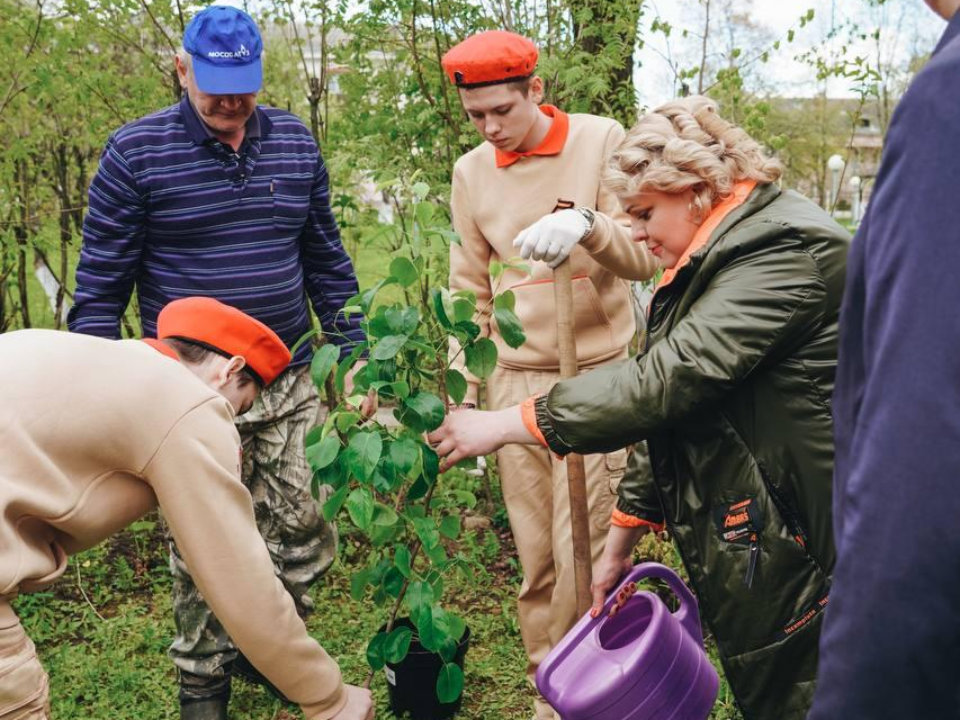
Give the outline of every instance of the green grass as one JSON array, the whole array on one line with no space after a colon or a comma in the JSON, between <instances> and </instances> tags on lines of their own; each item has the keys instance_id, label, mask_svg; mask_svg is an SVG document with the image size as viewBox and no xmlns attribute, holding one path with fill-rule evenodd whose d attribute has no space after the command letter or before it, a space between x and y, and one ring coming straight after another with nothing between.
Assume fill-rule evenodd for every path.
<instances>
[{"instance_id":1,"label":"green grass","mask_svg":"<svg viewBox=\"0 0 960 720\"><path fill-rule=\"evenodd\" d=\"M75 720L113 720L176 719L178 715L176 673L165 653L174 635L165 544L157 518L149 518L98 547L72 558L66 575L50 591L19 597L14 604L50 676L53 717ZM521 582L510 533L506 528L465 532L459 547L487 569L475 577L455 576L447 582L446 600L468 620L472 635L466 662L466 687L460 720L530 720L532 694L524 679L525 660L515 610L515 598ZM365 643L384 621L386 611L370 602L355 603L350 597L349 570L367 555L356 539L347 536L342 542L340 559L313 593L317 609L307 623L311 633L341 665L346 681L360 685L366 677ZM299 718L298 712L284 706L259 688L235 681L231 712L234 719ZM676 556L668 543L647 541L643 548L645 555L673 564ZM713 720L739 719L724 682ZM387 709L386 684L382 673L373 681L380 718L393 716Z\"/></svg>"}]
</instances>

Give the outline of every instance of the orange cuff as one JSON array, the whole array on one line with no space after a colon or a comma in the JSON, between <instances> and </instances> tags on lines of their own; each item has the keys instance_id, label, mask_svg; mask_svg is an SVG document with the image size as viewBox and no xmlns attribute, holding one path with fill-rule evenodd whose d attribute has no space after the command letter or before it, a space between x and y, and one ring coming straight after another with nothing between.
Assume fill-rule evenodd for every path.
<instances>
[{"instance_id":1,"label":"orange cuff","mask_svg":"<svg viewBox=\"0 0 960 720\"><path fill-rule=\"evenodd\" d=\"M537 423L536 416L535 404L537 400L542 395L535 395L522 402L520 405L521 415L524 426L543 447L549 447L547 442Z\"/></svg>"},{"instance_id":2,"label":"orange cuff","mask_svg":"<svg viewBox=\"0 0 960 720\"><path fill-rule=\"evenodd\" d=\"M665 528L665 522L656 523L629 515L615 508L611 517L611 524L618 527L630 528L634 528L646 526L657 532L662 532Z\"/></svg>"}]
</instances>

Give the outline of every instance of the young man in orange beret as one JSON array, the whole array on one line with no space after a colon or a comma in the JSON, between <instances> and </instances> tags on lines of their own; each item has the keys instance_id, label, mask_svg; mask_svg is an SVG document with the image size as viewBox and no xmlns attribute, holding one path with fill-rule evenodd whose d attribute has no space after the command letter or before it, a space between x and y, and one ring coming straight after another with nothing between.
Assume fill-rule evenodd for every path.
<instances>
[{"instance_id":1,"label":"young man in orange beret","mask_svg":"<svg viewBox=\"0 0 960 720\"><path fill-rule=\"evenodd\" d=\"M374 717L370 691L343 684L338 664L308 634L291 597L277 577L266 546L255 524L251 495L240 481L240 439L233 422L290 363L290 351L272 330L244 313L210 298L186 298L169 303L158 316L158 340L119 341L46 330L24 330L0 336L0 426L4 439L0 463L0 720L49 718L47 677L10 603L18 594L42 589L64 574L68 556L95 545L159 505L203 595L246 657L312 720L368 720Z\"/></svg>"},{"instance_id":2,"label":"young man in orange beret","mask_svg":"<svg viewBox=\"0 0 960 720\"><path fill-rule=\"evenodd\" d=\"M572 262L578 363L582 370L627 357L627 347L636 330L628 281L650 279L657 263L642 244L631 242L628 217L620 210L615 197L600 186L606 160L625 135L621 126L613 120L584 114L569 115L543 102L544 81L535 74L538 52L532 41L510 32L492 31L472 36L450 50L441 63L448 77L457 87L464 108L484 142L460 158L454 167L451 200L453 222L462 244L451 248L450 287L475 293L480 307L489 301L495 290L512 289L527 341L518 349L508 347L488 313L479 318L484 333L498 343L498 368L486 383L490 409L506 407L547 391L560 379L552 269L568 258ZM525 577L519 598L519 615L531 681L537 666L577 619L565 464L542 448L514 445L497 454L504 497ZM615 491L626 465L626 451L587 457L586 464L594 559L599 558L616 497ZM490 280L489 263L518 256L533 261L530 274L508 269L498 281ZM476 402L479 380L468 373L468 405ZM535 703L538 720L555 717L548 705L539 698Z\"/></svg>"}]
</instances>

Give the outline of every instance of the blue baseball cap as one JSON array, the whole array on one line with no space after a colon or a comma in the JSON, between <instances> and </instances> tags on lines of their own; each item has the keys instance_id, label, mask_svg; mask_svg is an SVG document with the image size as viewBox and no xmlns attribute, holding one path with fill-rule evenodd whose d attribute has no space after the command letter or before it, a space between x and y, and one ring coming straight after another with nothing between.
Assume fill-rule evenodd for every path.
<instances>
[{"instance_id":1,"label":"blue baseball cap","mask_svg":"<svg viewBox=\"0 0 960 720\"><path fill-rule=\"evenodd\" d=\"M192 56L194 75L197 86L204 93L221 95L254 93L262 88L262 40L255 22L246 12L230 6L214 5L202 10L191 21L184 32L183 47Z\"/></svg>"}]
</instances>

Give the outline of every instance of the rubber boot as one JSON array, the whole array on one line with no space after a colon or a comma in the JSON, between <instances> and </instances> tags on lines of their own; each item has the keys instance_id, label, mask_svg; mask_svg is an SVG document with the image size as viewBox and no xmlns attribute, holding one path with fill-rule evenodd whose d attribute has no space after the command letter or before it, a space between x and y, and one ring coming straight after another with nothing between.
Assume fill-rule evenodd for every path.
<instances>
[{"instance_id":1,"label":"rubber boot","mask_svg":"<svg viewBox=\"0 0 960 720\"><path fill-rule=\"evenodd\" d=\"M180 689L179 693L180 709L180 720L229 720L227 711L231 692L231 676L228 668L224 668L225 672L224 677L214 679L196 676L183 671L180 672Z\"/></svg>"},{"instance_id":2,"label":"rubber boot","mask_svg":"<svg viewBox=\"0 0 960 720\"><path fill-rule=\"evenodd\" d=\"M233 674L238 677L244 680L261 686L265 688L275 697L282 702L289 704L294 704L265 677L258 671L242 653L239 652L233 664Z\"/></svg>"}]
</instances>

